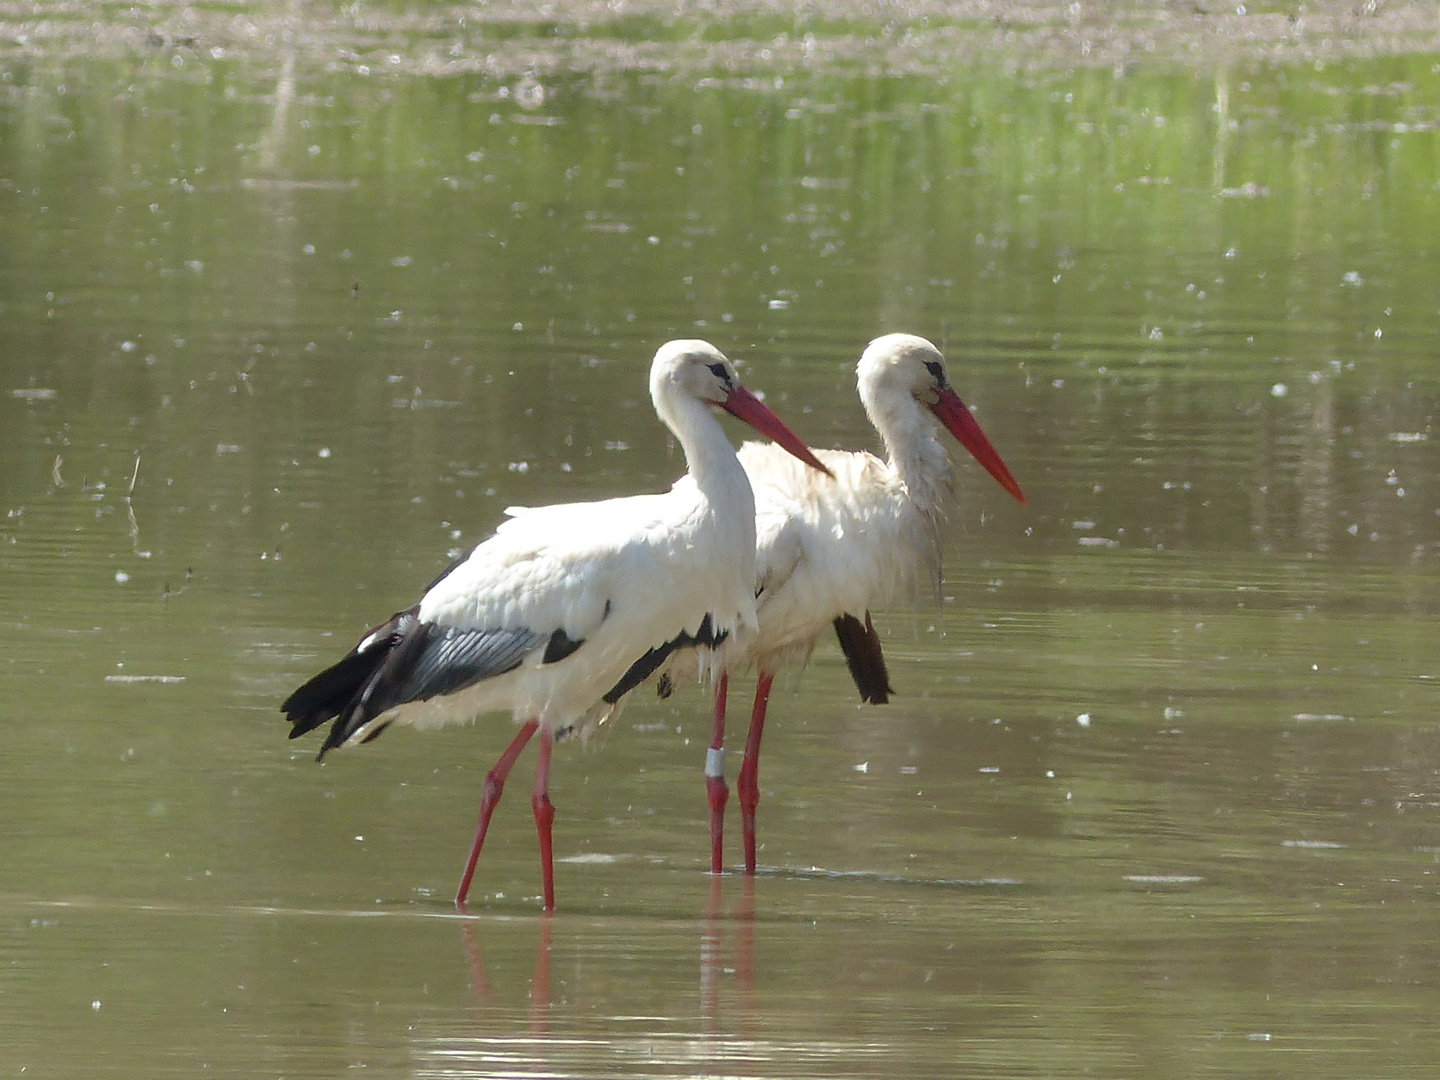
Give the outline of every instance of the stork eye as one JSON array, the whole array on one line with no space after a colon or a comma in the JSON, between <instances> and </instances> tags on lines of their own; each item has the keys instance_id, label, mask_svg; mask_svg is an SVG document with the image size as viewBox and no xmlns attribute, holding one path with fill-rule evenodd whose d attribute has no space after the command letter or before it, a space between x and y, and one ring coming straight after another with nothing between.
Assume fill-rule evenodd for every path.
<instances>
[{"instance_id":1,"label":"stork eye","mask_svg":"<svg viewBox=\"0 0 1440 1080\"><path fill-rule=\"evenodd\" d=\"M725 365L719 362L708 365L709 370L718 378L728 386L729 384L729 375Z\"/></svg>"},{"instance_id":2,"label":"stork eye","mask_svg":"<svg viewBox=\"0 0 1440 1080\"><path fill-rule=\"evenodd\" d=\"M927 361L923 364L932 377L943 384L945 378L943 369L938 362L931 361Z\"/></svg>"}]
</instances>

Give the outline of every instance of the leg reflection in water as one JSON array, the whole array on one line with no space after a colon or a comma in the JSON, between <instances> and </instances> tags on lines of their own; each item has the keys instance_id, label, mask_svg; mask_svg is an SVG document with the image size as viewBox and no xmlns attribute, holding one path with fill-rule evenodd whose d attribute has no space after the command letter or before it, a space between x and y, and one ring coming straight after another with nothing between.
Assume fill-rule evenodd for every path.
<instances>
[{"instance_id":1,"label":"leg reflection in water","mask_svg":"<svg viewBox=\"0 0 1440 1080\"><path fill-rule=\"evenodd\" d=\"M739 895L730 911L724 911L724 875L711 875L705 907L699 920L700 938L699 975L701 1014L707 1034L719 1034L721 1008L727 979L733 977L740 1017L729 1026L742 1032L752 1031L756 1011L755 982L756 878L747 876L738 879ZM543 914L538 918L538 946L528 994L529 1027L533 1034L548 1034L551 1016L551 964L553 948L553 915ZM475 1002L477 1022L490 1023L489 1013L499 1004L486 971L481 942L485 918L461 919L462 943ZM624 948L627 953L633 948L633 941L626 935ZM597 944L591 939L588 947L593 951Z\"/></svg>"},{"instance_id":2,"label":"leg reflection in water","mask_svg":"<svg viewBox=\"0 0 1440 1080\"><path fill-rule=\"evenodd\" d=\"M550 964L552 949L552 917L548 912L539 916L539 944L529 993L531 1030L536 1033L548 1033L550 1006ZM477 919L462 920L462 940L476 1007L491 1008L491 988L487 977L477 929Z\"/></svg>"},{"instance_id":3,"label":"leg reflection in water","mask_svg":"<svg viewBox=\"0 0 1440 1080\"><path fill-rule=\"evenodd\" d=\"M552 916L548 911L540 916L539 946L530 991L530 1021L532 1031L536 1033L548 1032L549 1017L551 1005L550 994L550 963L552 947Z\"/></svg>"},{"instance_id":4,"label":"leg reflection in water","mask_svg":"<svg viewBox=\"0 0 1440 1080\"><path fill-rule=\"evenodd\" d=\"M755 877L742 877L740 898L729 917L722 915L722 875L711 875L710 888L702 924L700 950L700 987L701 1009L707 1032L714 1033L718 1028L721 978L733 973L740 995L742 1028L748 1030L755 1011L754 980L755 916ZM735 948L732 967L723 964L724 928L727 921L735 925Z\"/></svg>"}]
</instances>

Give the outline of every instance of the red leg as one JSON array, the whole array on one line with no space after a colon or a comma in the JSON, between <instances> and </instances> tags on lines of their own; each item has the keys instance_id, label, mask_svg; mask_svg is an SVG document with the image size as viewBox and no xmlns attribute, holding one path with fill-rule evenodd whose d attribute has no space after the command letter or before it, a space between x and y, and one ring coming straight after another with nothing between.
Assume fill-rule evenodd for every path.
<instances>
[{"instance_id":1,"label":"red leg","mask_svg":"<svg viewBox=\"0 0 1440 1080\"><path fill-rule=\"evenodd\" d=\"M747 735L744 757L737 779L737 790L742 816L742 832L745 851L745 874L754 875L756 867L755 811L759 800L758 777L758 758L769 694L775 675L762 673L758 678L750 725Z\"/></svg>"},{"instance_id":2,"label":"red leg","mask_svg":"<svg viewBox=\"0 0 1440 1080\"><path fill-rule=\"evenodd\" d=\"M548 794L548 779L554 740L553 734L547 727L541 733L532 803L532 809L536 822L539 842L543 889L543 911L552 912L555 906L554 897L552 833L555 811Z\"/></svg>"},{"instance_id":3,"label":"red leg","mask_svg":"<svg viewBox=\"0 0 1440 1080\"><path fill-rule=\"evenodd\" d=\"M505 781L516 760L538 727L538 721L530 721L523 726L486 776L483 786L478 825L456 898L456 905L463 909L492 814L502 794Z\"/></svg>"},{"instance_id":4,"label":"red leg","mask_svg":"<svg viewBox=\"0 0 1440 1080\"><path fill-rule=\"evenodd\" d=\"M724 775L724 742L728 680L728 673L722 671L715 692L713 738L706 757L705 774L707 794L710 812L711 854L711 874L723 873L722 845L723 835L723 818L729 794Z\"/></svg>"}]
</instances>

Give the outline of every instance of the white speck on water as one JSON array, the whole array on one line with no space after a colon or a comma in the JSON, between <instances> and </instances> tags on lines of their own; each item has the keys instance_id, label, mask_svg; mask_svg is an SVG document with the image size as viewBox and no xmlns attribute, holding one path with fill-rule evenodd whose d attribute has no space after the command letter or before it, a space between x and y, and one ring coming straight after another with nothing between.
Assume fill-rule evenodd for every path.
<instances>
[{"instance_id":1,"label":"white speck on water","mask_svg":"<svg viewBox=\"0 0 1440 1080\"><path fill-rule=\"evenodd\" d=\"M1337 842L1310 840L1282 840L1282 846L1293 848L1319 850L1334 850L1345 849L1348 845Z\"/></svg>"},{"instance_id":2,"label":"white speck on water","mask_svg":"<svg viewBox=\"0 0 1440 1080\"><path fill-rule=\"evenodd\" d=\"M1363 280L1357 271L1351 270L1344 273L1342 277L1342 286L1346 286L1357 287L1363 285Z\"/></svg>"},{"instance_id":3,"label":"white speck on water","mask_svg":"<svg viewBox=\"0 0 1440 1080\"><path fill-rule=\"evenodd\" d=\"M1080 726L1088 728L1091 723L1091 717L1088 711L1077 715L1076 721Z\"/></svg>"},{"instance_id":4,"label":"white speck on water","mask_svg":"<svg viewBox=\"0 0 1440 1080\"><path fill-rule=\"evenodd\" d=\"M868 761L853 765L853 770L860 773L868 773L868 768L869 762Z\"/></svg>"},{"instance_id":5,"label":"white speck on water","mask_svg":"<svg viewBox=\"0 0 1440 1080\"><path fill-rule=\"evenodd\" d=\"M1276 382L1271 388L1271 393L1273 397L1280 398L1285 396L1288 392L1288 388L1285 383Z\"/></svg>"},{"instance_id":6,"label":"white speck on water","mask_svg":"<svg viewBox=\"0 0 1440 1080\"><path fill-rule=\"evenodd\" d=\"M397 256L391 260L393 266L400 268L410 266L413 260L411 256Z\"/></svg>"},{"instance_id":7,"label":"white speck on water","mask_svg":"<svg viewBox=\"0 0 1440 1080\"><path fill-rule=\"evenodd\" d=\"M1055 775L1054 770L1046 770L1045 777L1054 779Z\"/></svg>"},{"instance_id":8,"label":"white speck on water","mask_svg":"<svg viewBox=\"0 0 1440 1080\"><path fill-rule=\"evenodd\" d=\"M1269 1033L1257 1032L1247 1034L1246 1038L1250 1041L1261 1042L1268 1042L1272 1040L1272 1035Z\"/></svg>"},{"instance_id":9,"label":"white speck on water","mask_svg":"<svg viewBox=\"0 0 1440 1080\"><path fill-rule=\"evenodd\" d=\"M98 1011L102 1008L102 1003L100 999L92 1000L91 1005L92 1011Z\"/></svg>"},{"instance_id":10,"label":"white speck on water","mask_svg":"<svg viewBox=\"0 0 1440 1080\"><path fill-rule=\"evenodd\" d=\"M358 842L364 842L364 834L358 834L353 838Z\"/></svg>"},{"instance_id":11,"label":"white speck on water","mask_svg":"<svg viewBox=\"0 0 1440 1080\"><path fill-rule=\"evenodd\" d=\"M784 299L772 299L767 302L770 310L782 310L789 307L789 301Z\"/></svg>"},{"instance_id":12,"label":"white speck on water","mask_svg":"<svg viewBox=\"0 0 1440 1080\"><path fill-rule=\"evenodd\" d=\"M995 766L986 766L978 768L978 772L985 774L997 774L1001 771L999 767Z\"/></svg>"},{"instance_id":13,"label":"white speck on water","mask_svg":"<svg viewBox=\"0 0 1440 1080\"><path fill-rule=\"evenodd\" d=\"M323 447L318 450L317 456L322 459L328 459L331 455L332 451L327 447Z\"/></svg>"},{"instance_id":14,"label":"white speck on water","mask_svg":"<svg viewBox=\"0 0 1440 1080\"><path fill-rule=\"evenodd\" d=\"M1123 880L1141 884L1191 884L1203 882L1203 877L1195 875L1138 875L1123 875Z\"/></svg>"},{"instance_id":15,"label":"white speck on water","mask_svg":"<svg viewBox=\"0 0 1440 1080\"><path fill-rule=\"evenodd\" d=\"M114 576L115 581L120 584L124 584L130 580L130 575L123 571L117 571Z\"/></svg>"}]
</instances>

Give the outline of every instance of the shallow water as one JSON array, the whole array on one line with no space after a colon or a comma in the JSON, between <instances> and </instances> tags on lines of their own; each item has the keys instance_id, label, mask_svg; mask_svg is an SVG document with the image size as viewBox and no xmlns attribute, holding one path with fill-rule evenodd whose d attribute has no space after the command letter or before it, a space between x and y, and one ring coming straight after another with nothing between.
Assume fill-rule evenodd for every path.
<instances>
[{"instance_id":1,"label":"shallow water","mask_svg":"<svg viewBox=\"0 0 1440 1080\"><path fill-rule=\"evenodd\" d=\"M164 53L63 66L16 58L0 90L0 705L7 720L0 794L0 1065L28 1075L329 1075L354 1066L413 1076L1427 1075L1437 1055L1437 541L1435 305L1437 77L1430 56L1214 72L969 69L945 80L807 67L780 78L614 71L520 81L227 58L171 64ZM533 827L523 796L502 804L465 919L450 904L485 770L511 734L508 720L425 734L405 730L315 765L315 740L287 743L277 702L495 525L504 506L662 488L684 467L644 400L648 356L668 336L706 336L743 363L746 380L815 445L872 446L853 392L853 360L871 335L905 328L945 347L955 381L1030 497L1024 508L963 461L940 594L878 615L898 695L884 708L860 708L833 645L776 685L763 760L759 879L709 879L701 765L708 721L700 692L634 702L611 732L555 755L558 914L539 917ZM748 685L731 690L734 771Z\"/></svg>"}]
</instances>

